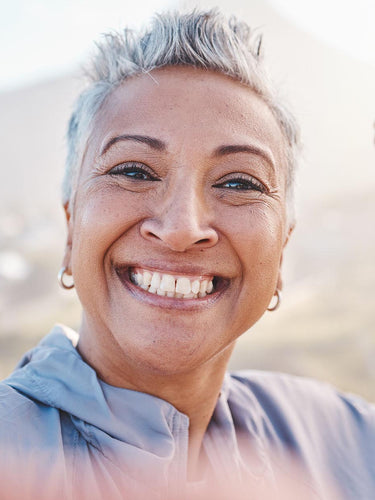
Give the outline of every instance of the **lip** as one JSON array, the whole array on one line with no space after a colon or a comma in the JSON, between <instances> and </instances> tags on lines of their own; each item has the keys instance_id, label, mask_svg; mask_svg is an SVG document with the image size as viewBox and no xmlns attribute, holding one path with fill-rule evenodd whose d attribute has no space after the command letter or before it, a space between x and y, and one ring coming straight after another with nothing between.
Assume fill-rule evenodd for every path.
<instances>
[{"instance_id":1,"label":"lip","mask_svg":"<svg viewBox=\"0 0 375 500\"><path fill-rule=\"evenodd\" d=\"M115 265L114 269L117 276L122 285L137 299L150 305L169 309L188 310L198 309L212 305L218 301L228 288L230 280L222 277L214 273L210 274L196 267L189 267L187 273L187 267L175 266L171 267L166 265L162 269L147 265L133 264L129 265ZM216 282L215 291L201 298L181 299L173 298L150 293L135 285L130 279L129 274L129 269L139 268L150 271L194 278L198 276L203 277L214 277Z\"/></svg>"},{"instance_id":2,"label":"lip","mask_svg":"<svg viewBox=\"0 0 375 500\"><path fill-rule=\"evenodd\" d=\"M153 272L164 273L179 276L184 276L192 278L199 276L209 278L215 276L225 278L224 276L217 274L217 272L208 272L207 268L205 268L193 264L189 265L176 262L174 263L163 261L153 261L149 260L147 264L136 262L117 263L112 260L112 266L116 269L122 269L139 268Z\"/></svg>"}]
</instances>

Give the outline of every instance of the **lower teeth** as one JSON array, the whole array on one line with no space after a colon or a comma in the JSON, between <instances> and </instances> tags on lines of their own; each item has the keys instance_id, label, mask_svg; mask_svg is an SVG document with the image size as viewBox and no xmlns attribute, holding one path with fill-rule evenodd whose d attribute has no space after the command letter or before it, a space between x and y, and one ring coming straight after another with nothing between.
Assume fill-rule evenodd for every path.
<instances>
[{"instance_id":1,"label":"lower teeth","mask_svg":"<svg viewBox=\"0 0 375 500\"><path fill-rule=\"evenodd\" d=\"M159 289L155 289L154 287L143 286L139 287L153 294L155 294L161 296L166 296L170 298L188 299L197 298L201 298L205 297L208 293L203 293L193 294L195 293L184 294L172 292L166 292Z\"/></svg>"}]
</instances>

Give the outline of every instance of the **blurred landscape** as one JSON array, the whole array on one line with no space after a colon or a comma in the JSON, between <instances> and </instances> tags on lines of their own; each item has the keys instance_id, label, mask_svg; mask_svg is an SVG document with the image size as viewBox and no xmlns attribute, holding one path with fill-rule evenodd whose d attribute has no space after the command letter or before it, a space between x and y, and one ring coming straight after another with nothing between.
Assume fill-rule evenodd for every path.
<instances>
[{"instance_id":1,"label":"blurred landscape","mask_svg":"<svg viewBox=\"0 0 375 500\"><path fill-rule=\"evenodd\" d=\"M281 308L276 313L267 313L239 342L231 364L231 369L246 368L268 369L315 377L334 384L343 390L358 393L375 402L375 154L373 125L375 118L375 69L316 40L279 15L267 2L253 1L247 6L235 1L229 7L264 32L264 46L271 73L292 106L301 124L305 146L297 196L297 225L284 259L284 294ZM0 378L7 376L23 353L30 348L58 321L77 329L79 324L80 308L74 292L60 291L56 278L61 262L65 239L65 225L60 204L60 188L64 159L64 135L73 100L81 85L77 77L78 71L64 77L0 94L0 154L2 160L0 170Z\"/></svg>"}]
</instances>

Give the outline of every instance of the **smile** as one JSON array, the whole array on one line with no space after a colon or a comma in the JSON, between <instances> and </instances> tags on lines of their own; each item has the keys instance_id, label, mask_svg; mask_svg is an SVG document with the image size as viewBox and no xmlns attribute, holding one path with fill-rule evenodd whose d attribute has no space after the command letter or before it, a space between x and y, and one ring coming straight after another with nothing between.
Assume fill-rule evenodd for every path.
<instances>
[{"instance_id":1,"label":"smile","mask_svg":"<svg viewBox=\"0 0 375 500\"><path fill-rule=\"evenodd\" d=\"M131 282L138 287L150 293L171 298L184 299L192 299L203 298L212 293L215 287L215 278L211 276L180 276L138 268L129 268L129 277Z\"/></svg>"}]
</instances>

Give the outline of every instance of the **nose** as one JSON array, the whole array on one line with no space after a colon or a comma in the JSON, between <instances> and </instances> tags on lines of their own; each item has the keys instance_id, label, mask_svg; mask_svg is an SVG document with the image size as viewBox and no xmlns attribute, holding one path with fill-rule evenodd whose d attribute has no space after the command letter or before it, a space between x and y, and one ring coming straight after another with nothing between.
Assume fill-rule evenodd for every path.
<instances>
[{"instance_id":1,"label":"nose","mask_svg":"<svg viewBox=\"0 0 375 500\"><path fill-rule=\"evenodd\" d=\"M218 241L218 235L216 230L210 225L208 210L204 203L199 199L194 191L189 193L184 190L178 190L171 196L166 198L159 209L153 212L158 215L153 217L147 218L142 222L140 230L143 237L148 240L161 243L165 245L174 251L179 252L183 252L193 248L202 249L214 246Z\"/></svg>"}]
</instances>

